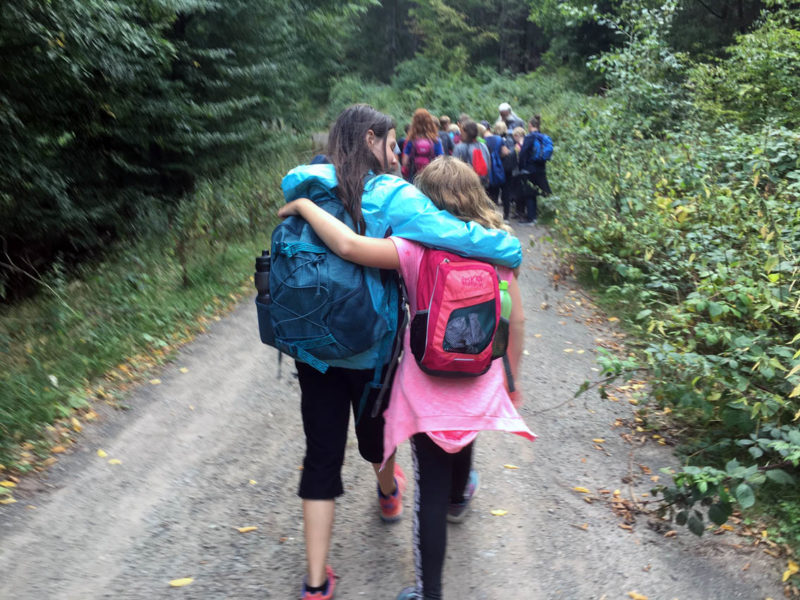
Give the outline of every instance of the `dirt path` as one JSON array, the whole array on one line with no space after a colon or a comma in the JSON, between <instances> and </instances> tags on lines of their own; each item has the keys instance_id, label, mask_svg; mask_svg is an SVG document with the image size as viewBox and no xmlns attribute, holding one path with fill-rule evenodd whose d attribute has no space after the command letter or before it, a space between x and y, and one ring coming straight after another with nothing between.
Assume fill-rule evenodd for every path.
<instances>
[{"instance_id":1,"label":"dirt path","mask_svg":"<svg viewBox=\"0 0 800 600\"><path fill-rule=\"evenodd\" d=\"M258 343L254 311L249 301L181 352L174 362L160 373L161 386L142 384L126 400L128 412L106 411L98 425L87 427L74 453L63 457L44 477L27 479L16 494L20 502L0 508L0 598L18 600L208 598L291 600L296 597L304 566L300 505L295 494L303 451L297 384L286 361L280 381L276 377L276 352ZM545 236L542 228L522 226L517 229L527 250L522 287L526 303L528 340L522 382L527 395L522 414L541 439L532 444L512 435L481 434L475 460L484 482L468 521L450 528L445 582L447 598L469 600L627 599L633 590L653 600L765 599L781 597L780 566L761 552L734 548L742 539L732 534L697 539L682 528L670 539L648 527L648 519L640 516L629 532L604 500L590 504L571 488L621 490L625 498L632 466L636 493L648 492L651 482L638 464L655 472L674 462L667 448L651 443L636 448L621 437L628 429L613 426L616 419L632 419L632 405L599 399L594 393L574 401L569 400L583 380L594 377L596 338L613 339L608 325L588 326L592 314L575 303L582 298L564 286L555 291L548 276L552 259L544 242L528 247L529 236ZM337 597L344 600L363 598L393 599L400 588L413 581L410 516L389 527L377 518L373 475L351 444L344 472L346 495L339 501L331 561L340 577ZM194 577L186 588L168 588L169 580ZM410 471L409 448L403 447L398 461ZM507 509L505 517L491 516L492 509ZM256 532L238 533L242 526L258 526ZM592 438L606 439L598 451Z\"/></svg>"}]
</instances>

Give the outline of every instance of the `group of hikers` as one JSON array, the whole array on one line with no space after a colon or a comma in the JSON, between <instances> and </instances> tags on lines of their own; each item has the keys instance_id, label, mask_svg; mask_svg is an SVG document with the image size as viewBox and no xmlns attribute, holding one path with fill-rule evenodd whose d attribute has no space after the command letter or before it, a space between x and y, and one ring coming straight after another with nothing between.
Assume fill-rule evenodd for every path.
<instances>
[{"instance_id":1,"label":"group of hikers","mask_svg":"<svg viewBox=\"0 0 800 600\"><path fill-rule=\"evenodd\" d=\"M540 131L542 117L535 115L526 123L514 113L510 105L504 102L498 106L498 118L491 128L488 121L475 122L466 114L461 114L456 124L446 115L436 118L424 108L417 109L405 131L405 137L398 139L397 150L401 155L402 175L410 181L435 158L442 155L453 156L471 165L479 175L489 196L494 203L502 206L504 220L508 222L513 207L520 222L535 223L537 219L537 196L551 194L546 172L546 164L554 152L551 138Z\"/></svg>"},{"instance_id":2,"label":"group of hikers","mask_svg":"<svg viewBox=\"0 0 800 600\"><path fill-rule=\"evenodd\" d=\"M504 220L517 197L514 178L535 179L543 192L547 188L543 167L528 153L538 129L538 117L528 122L528 133L509 144L522 123L507 104L500 104L500 118L490 133L464 115L452 129L423 109L416 110L401 151L393 119L364 103L347 107L332 126L325 158L292 169L281 182L286 202L277 213L284 220L273 235L269 287L256 298L262 340L295 357L306 446L298 494L302 500L307 566L300 593L301 600L329 600L335 596L336 575L327 561L333 533L335 499L344 492L341 478L350 414L353 410L359 452L372 465L377 479L377 509L387 523L402 518L406 475L395 461L396 448L409 439L416 485L413 507L416 583L400 591L397 600L441 599L448 522L463 522L481 481L471 461L477 434L484 430L508 431L533 441L535 437L516 410L522 399L519 374L524 338L523 304L517 278L522 258L520 243ZM335 287L351 279L368 298L356 311L333 299ZM489 170L494 152L508 168L505 181L500 184L475 168L482 161ZM328 328L314 340L308 330L289 332L301 323ZM367 343L337 343L340 338L368 333L375 332ZM535 218L535 194L525 196L528 217ZM308 276L305 285L292 278L305 271ZM310 306L311 295L325 306ZM500 198L503 214L494 206Z\"/></svg>"}]
</instances>

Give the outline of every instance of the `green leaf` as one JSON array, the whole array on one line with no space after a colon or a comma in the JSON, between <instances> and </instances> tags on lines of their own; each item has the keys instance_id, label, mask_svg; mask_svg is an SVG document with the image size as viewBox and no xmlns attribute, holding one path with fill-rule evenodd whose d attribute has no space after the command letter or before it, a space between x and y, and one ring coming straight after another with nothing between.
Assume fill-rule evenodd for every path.
<instances>
[{"instance_id":1,"label":"green leaf","mask_svg":"<svg viewBox=\"0 0 800 600\"><path fill-rule=\"evenodd\" d=\"M708 514L708 518L717 525L721 525L725 523L732 513L732 508L730 504L726 503L716 503L709 507Z\"/></svg>"},{"instance_id":2,"label":"green leaf","mask_svg":"<svg viewBox=\"0 0 800 600\"><path fill-rule=\"evenodd\" d=\"M742 483L735 489L735 495L739 503L742 508L750 508L755 502L755 496L751 487L746 483Z\"/></svg>"},{"instance_id":3,"label":"green leaf","mask_svg":"<svg viewBox=\"0 0 800 600\"><path fill-rule=\"evenodd\" d=\"M708 310L709 314L714 321L725 312L725 306L719 303L713 301L709 301L708 306Z\"/></svg>"},{"instance_id":4,"label":"green leaf","mask_svg":"<svg viewBox=\"0 0 800 600\"><path fill-rule=\"evenodd\" d=\"M795 485L795 478L791 475L785 471L781 469L772 469L767 471L766 472L766 477L773 482L783 485Z\"/></svg>"},{"instance_id":5,"label":"green leaf","mask_svg":"<svg viewBox=\"0 0 800 600\"><path fill-rule=\"evenodd\" d=\"M685 510L678 512L675 518L676 525L683 526L686 524L688 516L688 512Z\"/></svg>"},{"instance_id":6,"label":"green leaf","mask_svg":"<svg viewBox=\"0 0 800 600\"><path fill-rule=\"evenodd\" d=\"M776 255L769 257L764 266L765 273L771 273L779 263L780 261L780 257Z\"/></svg>"},{"instance_id":7,"label":"green leaf","mask_svg":"<svg viewBox=\"0 0 800 600\"><path fill-rule=\"evenodd\" d=\"M689 516L688 521L688 527L690 531L694 534L698 536L702 536L704 531L704 523L701 515L697 511L693 511L693 513Z\"/></svg>"}]
</instances>

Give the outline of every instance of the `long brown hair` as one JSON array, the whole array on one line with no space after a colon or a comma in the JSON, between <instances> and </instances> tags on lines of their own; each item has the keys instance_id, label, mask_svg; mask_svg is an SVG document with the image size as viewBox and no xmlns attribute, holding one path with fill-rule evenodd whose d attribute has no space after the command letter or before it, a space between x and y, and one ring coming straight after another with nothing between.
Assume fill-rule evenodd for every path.
<instances>
[{"instance_id":1,"label":"long brown hair","mask_svg":"<svg viewBox=\"0 0 800 600\"><path fill-rule=\"evenodd\" d=\"M408 134L407 139L412 140L419 138L426 138L434 142L438 139L438 128L435 120L429 111L423 108L418 108L413 115L411 125Z\"/></svg>"},{"instance_id":2,"label":"long brown hair","mask_svg":"<svg viewBox=\"0 0 800 600\"><path fill-rule=\"evenodd\" d=\"M338 196L352 219L357 232L363 234L366 228L361 207L361 200L367 174L371 171L376 174L390 172L385 143L383 147L383 162L377 159L366 142L367 133L371 130L377 139L385 141L389 131L396 128L393 119L366 104L356 104L347 108L340 114L331 128L328 143L328 158L335 167L338 185Z\"/></svg>"},{"instance_id":3,"label":"long brown hair","mask_svg":"<svg viewBox=\"0 0 800 600\"><path fill-rule=\"evenodd\" d=\"M495 210L494 205L486 193L479 177L469 164L450 156L439 156L416 176L414 183L440 210L445 210L461 220L467 222L473 221L487 228L511 231L503 222L501 215Z\"/></svg>"}]
</instances>

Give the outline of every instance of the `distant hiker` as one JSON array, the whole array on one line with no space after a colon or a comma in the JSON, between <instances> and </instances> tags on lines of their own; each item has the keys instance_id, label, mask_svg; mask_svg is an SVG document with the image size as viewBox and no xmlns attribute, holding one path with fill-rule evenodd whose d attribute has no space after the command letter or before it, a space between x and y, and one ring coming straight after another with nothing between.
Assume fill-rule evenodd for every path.
<instances>
[{"instance_id":1,"label":"distant hiker","mask_svg":"<svg viewBox=\"0 0 800 600\"><path fill-rule=\"evenodd\" d=\"M487 129L484 135L485 143L490 153L491 160L490 173L490 180L487 192L490 198L495 204L499 204L500 194L501 190L505 185L508 178L505 160L515 152L506 145L504 137L506 130L505 125L501 122L498 124L503 128L499 130L497 124L493 130ZM502 131L499 135L498 131Z\"/></svg>"},{"instance_id":2,"label":"distant hiker","mask_svg":"<svg viewBox=\"0 0 800 600\"><path fill-rule=\"evenodd\" d=\"M457 124L453 123L449 127L448 129L454 144L457 145L461 140L461 129Z\"/></svg>"},{"instance_id":3,"label":"distant hiker","mask_svg":"<svg viewBox=\"0 0 800 600\"><path fill-rule=\"evenodd\" d=\"M344 493L340 471L344 460L350 410L360 414L355 426L360 456L372 463L378 479L377 497L382 520L396 521L402 513L402 495L405 484L404 473L394 465L394 455L384 457L384 422L378 391L391 389L393 343L400 330L401 298L397 278L374 269L363 269L363 277L375 307L386 321L385 335L366 352L334 362L322 373L309 362L295 360L301 392L301 411L307 446L298 494L302 499L308 569L300 594L301 600L330 600L334 597L336 580L332 568L326 565L332 534L336 498ZM452 251L484 257L514 268L522 262L520 242L506 233L469 225L435 207L431 201L412 185L395 176L386 174L396 168L394 121L366 104L345 108L331 128L328 153L331 164L297 166L284 177L282 186L286 202L311 195L328 198L333 191L347 212L346 225L359 233L359 239L382 238L390 232L423 243L435 244ZM315 246L296 252L308 257L307 265L322 264L328 250ZM337 320L355 332L364 325L361 313L352 310Z\"/></svg>"},{"instance_id":4,"label":"distant hiker","mask_svg":"<svg viewBox=\"0 0 800 600\"><path fill-rule=\"evenodd\" d=\"M442 144L439 139L437 122L428 110L419 107L414 113L402 154L402 173L404 178L411 182L429 164L438 156L443 154Z\"/></svg>"},{"instance_id":5,"label":"distant hiker","mask_svg":"<svg viewBox=\"0 0 800 600\"><path fill-rule=\"evenodd\" d=\"M521 172L528 181L523 186L526 208L526 215L522 222L535 223L537 219L537 198L539 194L546 196L550 194L551 190L546 173L546 162L552 157L553 149L553 144L550 137L540 132L541 116L535 115L529 122L529 133L525 136L519 156L519 163Z\"/></svg>"},{"instance_id":6,"label":"distant hiker","mask_svg":"<svg viewBox=\"0 0 800 600\"><path fill-rule=\"evenodd\" d=\"M513 131L515 128L520 127L524 130L526 125L523 119L522 119L514 113L511 107L507 102L503 102L498 107L500 121L501 120L506 124L508 131Z\"/></svg>"},{"instance_id":7,"label":"distant hiker","mask_svg":"<svg viewBox=\"0 0 800 600\"><path fill-rule=\"evenodd\" d=\"M486 143L485 136L487 129L487 127L481 123L476 123L478 134L476 140L481 143Z\"/></svg>"},{"instance_id":8,"label":"distant hiker","mask_svg":"<svg viewBox=\"0 0 800 600\"><path fill-rule=\"evenodd\" d=\"M449 128L451 123L450 119L447 115L443 115L438 118L439 124L439 130L438 134L445 155L451 156L455 145L453 141Z\"/></svg>"},{"instance_id":9,"label":"distant hiker","mask_svg":"<svg viewBox=\"0 0 800 600\"><path fill-rule=\"evenodd\" d=\"M519 156L526 133L526 129L522 127L516 127L512 132L512 137L514 144L517 165L512 174L512 196L514 200L514 213L516 218L525 218L526 207L525 206L525 199L523 186L527 185L527 175L522 174L519 167Z\"/></svg>"},{"instance_id":10,"label":"distant hiker","mask_svg":"<svg viewBox=\"0 0 800 600\"><path fill-rule=\"evenodd\" d=\"M473 443L479 431L496 430L515 433L532 441L536 438L516 411L522 395L518 389L509 393L507 386L517 379L524 338L524 317L519 287L512 272L507 268L491 269L484 281L499 285L503 305L509 327L508 362L511 378L506 379L503 361L494 360L483 375L471 377L441 377L429 375L421 366L413 324L429 317L437 305L419 305L418 300L433 278L432 257L441 260L436 252L404 237L403 232L395 231L387 240L361 236L309 200L301 199L282 207L279 216L299 215L308 221L326 245L344 258L369 267L399 270L408 290L412 327L404 336L403 353L385 415L384 458L388 464L400 442L411 440L417 486L414 526L415 561L417 585L402 590L396 600L418 600L442 597L442 572L446 551L447 521L459 523L465 519L479 486L479 475L472 467ZM443 157L432 162L416 179L417 184L438 208L474 226L481 225L497 232L506 229L486 196L478 176L467 166L453 158ZM473 270L455 272L470 273L469 283L481 280L478 261L458 262L453 263ZM457 324L454 310L449 318L442 343L454 343L458 337L449 337ZM485 317L469 311L469 323L484 322ZM478 327L478 335L489 344L488 332ZM468 309L477 312L483 304L475 304ZM435 271L438 280L444 261ZM490 311L493 318L496 305L492 302ZM449 237L450 231L442 230L443 238ZM460 347L450 352L466 352Z\"/></svg>"},{"instance_id":11,"label":"distant hiker","mask_svg":"<svg viewBox=\"0 0 800 600\"><path fill-rule=\"evenodd\" d=\"M453 156L472 166L474 171L478 174L484 187L488 187L489 183L489 166L491 162L489 151L485 144L477 141L478 132L477 123L467 120L462 127L462 141L455 147Z\"/></svg>"},{"instance_id":12,"label":"distant hiker","mask_svg":"<svg viewBox=\"0 0 800 600\"><path fill-rule=\"evenodd\" d=\"M404 124L404 132L402 136L398 140L397 138L396 146L399 150L400 154L402 154L408 135L410 127L410 124Z\"/></svg>"}]
</instances>

